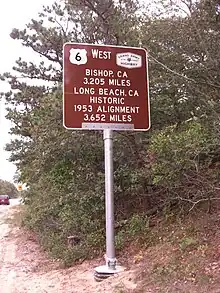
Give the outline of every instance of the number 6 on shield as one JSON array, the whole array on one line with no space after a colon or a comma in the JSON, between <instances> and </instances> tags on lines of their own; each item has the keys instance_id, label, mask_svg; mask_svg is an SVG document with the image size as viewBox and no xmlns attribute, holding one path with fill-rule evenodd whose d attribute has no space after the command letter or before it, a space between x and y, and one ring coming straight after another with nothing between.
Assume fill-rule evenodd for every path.
<instances>
[{"instance_id":1,"label":"number 6 on shield","mask_svg":"<svg viewBox=\"0 0 220 293\"><path fill-rule=\"evenodd\" d=\"M86 49L75 49L71 48L69 52L70 52L69 60L71 64L79 65L86 64L88 60L87 57L87 53Z\"/></svg>"}]
</instances>

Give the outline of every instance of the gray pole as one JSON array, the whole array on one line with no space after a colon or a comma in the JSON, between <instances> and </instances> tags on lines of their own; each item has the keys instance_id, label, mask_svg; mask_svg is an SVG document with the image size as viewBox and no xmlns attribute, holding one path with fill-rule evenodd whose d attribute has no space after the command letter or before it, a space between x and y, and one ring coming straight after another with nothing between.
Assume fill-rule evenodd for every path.
<instances>
[{"instance_id":1,"label":"gray pole","mask_svg":"<svg viewBox=\"0 0 220 293\"><path fill-rule=\"evenodd\" d=\"M105 160L105 195L106 217L106 264L109 268L114 270L116 269L115 246L114 222L114 197L113 186L114 182L113 177L113 131L105 128L104 133L104 138Z\"/></svg>"}]
</instances>

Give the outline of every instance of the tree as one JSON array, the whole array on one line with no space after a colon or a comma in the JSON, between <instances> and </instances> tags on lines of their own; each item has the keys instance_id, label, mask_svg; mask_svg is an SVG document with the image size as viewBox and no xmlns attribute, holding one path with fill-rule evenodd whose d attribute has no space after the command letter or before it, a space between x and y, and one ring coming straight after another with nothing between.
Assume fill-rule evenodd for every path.
<instances>
[{"instance_id":1,"label":"tree","mask_svg":"<svg viewBox=\"0 0 220 293\"><path fill-rule=\"evenodd\" d=\"M11 183L5 180L0 179L0 194L7 194L10 198L14 198L18 197L19 194L14 184Z\"/></svg>"},{"instance_id":2,"label":"tree","mask_svg":"<svg viewBox=\"0 0 220 293\"><path fill-rule=\"evenodd\" d=\"M43 13L39 13L40 20L32 20L25 30L21 31L14 29L10 37L21 41L23 45L29 47L41 56L43 61L37 65L32 62L28 63L19 59L13 69L23 78L53 82L52 86L34 86L27 83L9 73L5 73L2 78L8 80L13 91L4 95L9 106L7 118L13 122L14 126L11 131L19 137L6 147L11 153L11 160L16 163L21 175L19 180L28 184L29 188L25 197L27 208L26 223L40 235L44 245L58 256L68 260L77 259L86 254L93 248L95 253L99 252L104 240L103 234L104 222L104 172L103 141L101 132L71 132L64 129L62 125L62 93L61 89L62 73L62 44L67 41L108 43L115 44L136 44L135 27L138 27L140 17L135 13L139 8L136 1L121 1L116 5L114 1L86 1L71 1L61 2L50 7L45 7ZM129 180L123 179L121 174L125 171L130 178L129 171L133 165L137 167L139 163L134 160L128 164L124 164L124 169L120 166L115 174L116 178L116 198L121 204L122 198L130 187ZM136 157L135 140L132 135L126 139L132 142L128 145L122 143L125 147L122 152L116 153L115 161L117 165L122 162L129 151L130 156ZM80 237L82 246L67 250L63 248L66 244L67 236L76 235ZM116 136L116 145L121 143L120 136ZM60 250L56 249L59 245L63 247ZM74 252L72 258L70 256L72 250Z\"/></svg>"},{"instance_id":3,"label":"tree","mask_svg":"<svg viewBox=\"0 0 220 293\"><path fill-rule=\"evenodd\" d=\"M180 203L187 202L194 207L194 203L199 203L205 201L210 201L210 198L218 198L219 178L219 153L220 149L219 132L219 96L220 88L219 63L220 57L218 48L219 32L219 25L215 17L215 1L173 1L168 13L167 8L161 19L156 18L147 36L152 63L153 77L152 84L152 101L156 127L163 128L158 132L154 132L150 143L150 148L157 158L152 165L153 181L163 185L168 190L169 198L180 199ZM178 13L174 10L177 8Z\"/></svg>"}]
</instances>

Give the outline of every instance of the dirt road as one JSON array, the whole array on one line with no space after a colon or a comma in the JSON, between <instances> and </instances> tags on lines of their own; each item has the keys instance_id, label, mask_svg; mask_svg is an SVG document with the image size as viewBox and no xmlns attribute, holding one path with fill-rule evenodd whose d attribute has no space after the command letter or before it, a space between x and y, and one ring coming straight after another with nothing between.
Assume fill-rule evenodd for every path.
<instances>
[{"instance_id":1,"label":"dirt road","mask_svg":"<svg viewBox=\"0 0 220 293\"><path fill-rule=\"evenodd\" d=\"M123 275L113 277L101 283L95 282L93 276L93 270L95 266L103 264L103 260L94 262L85 262L84 264L68 269L60 269L57 263L49 261L46 257L40 250L36 242L32 239L25 236L23 230L10 224L9 220L18 208L18 200L11 200L11 206L0 206L0 293L59 293L106 293L115 293L124 291L122 292L133 292L135 285L130 282L129 280L131 276L129 272L124 272Z\"/></svg>"},{"instance_id":2,"label":"dirt road","mask_svg":"<svg viewBox=\"0 0 220 293\"><path fill-rule=\"evenodd\" d=\"M8 238L10 237L10 233L11 229L10 228L8 223L7 225L7 216L9 212L10 208L9 206L0 206L0 276L1 292L7 293L12 292L12 288L14 281L16 277L16 272L13 267L14 260L16 259L16 246L11 244L12 243L8 243ZM19 202L16 200L11 200L11 205L15 205Z\"/></svg>"}]
</instances>

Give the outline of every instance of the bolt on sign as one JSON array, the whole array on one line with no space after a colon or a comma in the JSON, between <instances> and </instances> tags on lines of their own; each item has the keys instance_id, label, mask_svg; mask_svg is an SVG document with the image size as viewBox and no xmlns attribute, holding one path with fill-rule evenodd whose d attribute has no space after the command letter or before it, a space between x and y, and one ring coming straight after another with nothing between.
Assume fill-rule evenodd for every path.
<instances>
[{"instance_id":1,"label":"bolt on sign","mask_svg":"<svg viewBox=\"0 0 220 293\"><path fill-rule=\"evenodd\" d=\"M145 50L141 48L112 46L83 44L75 43L66 43L64 46L64 68L63 72L64 94L63 105L64 109L63 114L64 126L68 129L87 129L100 130L104 129L119 130L134 130L145 131L150 128L150 110L148 84L148 78L147 55Z\"/></svg>"}]
</instances>

